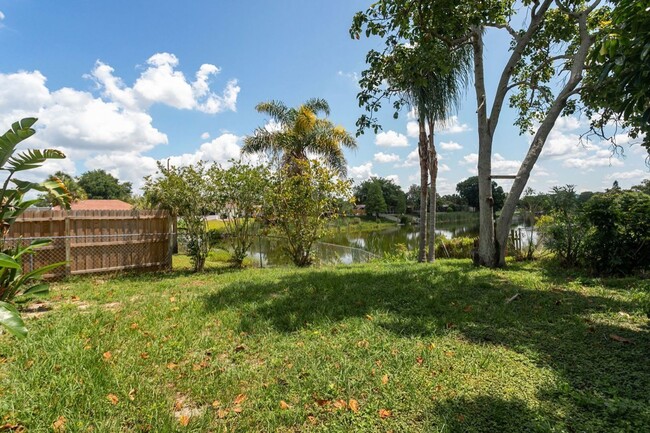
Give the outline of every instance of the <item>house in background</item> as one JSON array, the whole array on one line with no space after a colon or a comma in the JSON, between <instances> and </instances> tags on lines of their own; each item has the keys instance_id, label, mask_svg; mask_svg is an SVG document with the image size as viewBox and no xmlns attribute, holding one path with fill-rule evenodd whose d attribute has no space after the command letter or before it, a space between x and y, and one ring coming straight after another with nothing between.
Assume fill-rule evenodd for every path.
<instances>
[{"instance_id":1,"label":"house in background","mask_svg":"<svg viewBox=\"0 0 650 433\"><path fill-rule=\"evenodd\" d=\"M126 202L114 199L89 199L85 200L81 200L71 203L70 210L132 210L133 206ZM61 210L61 206L54 206L51 210Z\"/></svg>"}]
</instances>

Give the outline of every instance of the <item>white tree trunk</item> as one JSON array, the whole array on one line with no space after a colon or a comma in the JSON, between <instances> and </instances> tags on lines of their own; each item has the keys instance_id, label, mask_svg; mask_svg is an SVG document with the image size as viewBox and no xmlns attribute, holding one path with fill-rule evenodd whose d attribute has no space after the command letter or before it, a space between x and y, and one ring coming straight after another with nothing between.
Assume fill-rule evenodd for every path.
<instances>
[{"instance_id":1,"label":"white tree trunk","mask_svg":"<svg viewBox=\"0 0 650 433\"><path fill-rule=\"evenodd\" d=\"M421 115L420 117L419 123L419 141L418 145L420 162L420 184L421 188L420 199L420 211L419 234L419 239L418 262L425 262L427 226L427 207L428 185L428 149L425 123Z\"/></svg>"}]
</instances>

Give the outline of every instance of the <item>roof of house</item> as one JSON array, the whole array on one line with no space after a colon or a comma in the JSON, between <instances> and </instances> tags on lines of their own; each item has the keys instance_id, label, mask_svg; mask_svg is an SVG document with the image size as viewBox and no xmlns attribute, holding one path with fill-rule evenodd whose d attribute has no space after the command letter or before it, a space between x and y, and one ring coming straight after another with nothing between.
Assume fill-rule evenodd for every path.
<instances>
[{"instance_id":1,"label":"roof of house","mask_svg":"<svg viewBox=\"0 0 650 433\"><path fill-rule=\"evenodd\" d=\"M129 210L134 209L132 205L123 201L111 199L112 200L98 199L89 199L87 200L81 200L71 203L71 210ZM61 210L60 206L55 206L52 210Z\"/></svg>"}]
</instances>

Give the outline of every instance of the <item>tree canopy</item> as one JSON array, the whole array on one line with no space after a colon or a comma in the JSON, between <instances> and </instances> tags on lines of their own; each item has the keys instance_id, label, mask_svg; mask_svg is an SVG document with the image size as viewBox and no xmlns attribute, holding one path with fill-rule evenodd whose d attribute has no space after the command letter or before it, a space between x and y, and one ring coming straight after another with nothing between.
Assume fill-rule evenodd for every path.
<instances>
[{"instance_id":1,"label":"tree canopy","mask_svg":"<svg viewBox=\"0 0 650 433\"><path fill-rule=\"evenodd\" d=\"M132 191L132 184L129 182L121 182L112 175L101 169L84 172L78 179L78 184L86 193L89 199L113 199L126 200L130 198Z\"/></svg>"},{"instance_id":2,"label":"tree canopy","mask_svg":"<svg viewBox=\"0 0 650 433\"><path fill-rule=\"evenodd\" d=\"M385 203L386 207L378 212L384 212L389 211L401 214L406 211L406 195L400 186L396 184L393 180L379 177L371 177L355 187L354 190L354 195L357 203L366 204L367 206L371 188L375 185L377 185Z\"/></svg>"},{"instance_id":3,"label":"tree canopy","mask_svg":"<svg viewBox=\"0 0 650 433\"><path fill-rule=\"evenodd\" d=\"M458 183L456 189L461 198L465 201L467 205L473 207L478 210L480 207L478 176L473 176ZM496 182L492 181L492 192L493 206L496 211L500 210L505 201L506 195L502 187L497 184Z\"/></svg>"}]
</instances>

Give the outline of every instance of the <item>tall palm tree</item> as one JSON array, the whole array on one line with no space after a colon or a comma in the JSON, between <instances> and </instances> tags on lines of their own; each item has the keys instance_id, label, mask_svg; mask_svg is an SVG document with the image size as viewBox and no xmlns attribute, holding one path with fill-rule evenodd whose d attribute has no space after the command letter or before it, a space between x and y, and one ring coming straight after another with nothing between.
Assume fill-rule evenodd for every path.
<instances>
[{"instance_id":1,"label":"tall palm tree","mask_svg":"<svg viewBox=\"0 0 650 433\"><path fill-rule=\"evenodd\" d=\"M242 153L248 154L262 152L270 153L272 157L282 165L292 165L292 161L306 160L310 154L322 158L326 164L337 173L342 176L347 175L346 160L342 150L342 146L352 149L356 149L356 140L341 126L335 126L329 119L317 117L321 113L329 117L330 109L328 103L323 99L313 98L296 108L290 108L280 101L262 102L255 107L258 112L269 115L277 126L272 128L262 127L256 128L253 134L245 138Z\"/></svg>"},{"instance_id":2,"label":"tall palm tree","mask_svg":"<svg viewBox=\"0 0 650 433\"><path fill-rule=\"evenodd\" d=\"M446 119L457 106L463 89L467 85L471 70L471 51L468 46L452 51L440 44L423 46L404 46L394 52L395 70L396 75L390 82L401 89L412 108L417 111L419 132L418 147L420 159L421 176L419 261L425 261L425 250L429 250L426 259L431 262L435 260L435 244L436 197L438 166L438 161L435 143L435 127ZM429 208L427 213L427 200L429 196Z\"/></svg>"}]
</instances>

